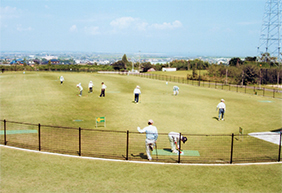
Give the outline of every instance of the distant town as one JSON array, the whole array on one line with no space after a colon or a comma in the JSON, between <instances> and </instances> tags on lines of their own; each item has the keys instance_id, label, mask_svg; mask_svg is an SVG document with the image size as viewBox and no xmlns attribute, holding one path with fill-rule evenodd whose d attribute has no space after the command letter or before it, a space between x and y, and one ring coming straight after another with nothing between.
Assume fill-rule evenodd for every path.
<instances>
[{"instance_id":1,"label":"distant town","mask_svg":"<svg viewBox=\"0 0 282 193\"><path fill-rule=\"evenodd\" d=\"M157 64L164 64L169 63L174 60L189 60L198 59L214 64L227 64L232 57L213 57L203 56L195 57L173 56L167 56L162 54L140 53L140 52L135 54L129 53L98 53L60 52L7 52L2 51L0 57L0 65L11 65L15 63L21 63L25 62L27 65L42 64L48 64L49 60L51 64L66 65L76 64L85 65L85 64L92 65L102 65L111 64L119 60L126 54L128 61L135 63L138 62L142 63L145 62L150 62L152 65Z\"/></svg>"}]
</instances>

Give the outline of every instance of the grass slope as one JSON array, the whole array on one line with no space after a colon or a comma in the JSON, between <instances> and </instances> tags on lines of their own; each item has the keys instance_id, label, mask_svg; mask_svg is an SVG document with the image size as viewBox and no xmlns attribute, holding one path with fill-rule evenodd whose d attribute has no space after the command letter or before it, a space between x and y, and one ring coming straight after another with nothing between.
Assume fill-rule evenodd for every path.
<instances>
[{"instance_id":1,"label":"grass slope","mask_svg":"<svg viewBox=\"0 0 282 193\"><path fill-rule=\"evenodd\" d=\"M29 152L25 152L1 147L1 193L16 192L26 193L39 192L142 192L241 192L248 192L252 193L267 192L281 192L282 186L282 164L238 166L232 165L219 166L167 165L141 164L126 162L118 162L91 160L77 158L73 158Z\"/></svg>"},{"instance_id":2,"label":"grass slope","mask_svg":"<svg viewBox=\"0 0 282 193\"><path fill-rule=\"evenodd\" d=\"M10 120L51 125L88 128L95 128L95 117L105 116L107 121L107 129L112 130L123 130L136 131L136 126L145 127L148 119L153 119L160 133L167 133L173 131L196 134L225 134L238 133L238 127L244 128L244 133L274 130L281 127L281 100L257 96L219 90L205 88L177 83L171 83L165 84L165 81L154 80L132 76L108 75L85 73L41 73L27 72L26 74L14 73L7 73L1 74L0 82L1 112L0 118ZM216 106L221 98L225 98L227 107L226 117L226 121L216 121L217 114L216 110ZM133 104L133 90L136 85L141 85L141 104ZM99 98L101 83L103 80L107 86L106 98ZM180 95L176 96L172 96L172 87L177 84L180 88ZM88 83L91 79L94 84L94 93L91 94L87 92ZM77 96L79 92L76 86L80 81L84 89L82 98ZM60 85L59 78L60 74L64 76L65 80L64 84ZM84 120L80 122L76 122L73 120Z\"/></svg>"},{"instance_id":3,"label":"grass slope","mask_svg":"<svg viewBox=\"0 0 282 193\"><path fill-rule=\"evenodd\" d=\"M18 73L5 73L0 75L0 103L1 111L0 118L8 120L55 125L74 127L95 128L95 117L105 116L107 120L107 130L136 131L136 126L145 127L148 119L152 118L160 133L166 133L173 131L195 134L223 134L238 133L238 127L244 127L244 133L274 130L281 127L281 100L199 87L173 83L166 85L164 81L128 76L94 74L90 73L45 73L27 72L26 74ZM1 146L1 192L173 192L281 192L281 164L269 165L237 166L230 165L222 166L189 166L140 164L124 162L110 162L61 157L7 149ZM225 98L227 106L226 121L217 122L216 106L221 98ZM140 84L142 93L140 104L133 104L133 89ZM107 87L106 98L99 98L101 81L105 81ZM81 82L84 88L83 97L77 97L78 91L75 85ZM172 96L172 86L177 84L180 88L180 96ZM94 83L94 94L87 93L87 85L91 79ZM60 74L66 78L64 84L60 85L59 78ZM79 119L84 121L78 122L72 121ZM140 149L145 150L140 145Z\"/></svg>"}]
</instances>

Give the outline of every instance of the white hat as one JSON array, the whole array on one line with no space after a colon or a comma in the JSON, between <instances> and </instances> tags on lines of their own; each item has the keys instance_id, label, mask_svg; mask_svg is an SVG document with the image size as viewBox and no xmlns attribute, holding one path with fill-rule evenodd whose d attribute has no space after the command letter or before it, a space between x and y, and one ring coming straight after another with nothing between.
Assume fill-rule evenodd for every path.
<instances>
[{"instance_id":1,"label":"white hat","mask_svg":"<svg viewBox=\"0 0 282 193\"><path fill-rule=\"evenodd\" d=\"M136 88L140 88L141 87L137 85Z\"/></svg>"},{"instance_id":2,"label":"white hat","mask_svg":"<svg viewBox=\"0 0 282 193\"><path fill-rule=\"evenodd\" d=\"M221 102L224 102L224 99L221 99Z\"/></svg>"},{"instance_id":3,"label":"white hat","mask_svg":"<svg viewBox=\"0 0 282 193\"><path fill-rule=\"evenodd\" d=\"M153 124L153 120L151 119L147 121L149 122L147 123L149 123Z\"/></svg>"}]
</instances>

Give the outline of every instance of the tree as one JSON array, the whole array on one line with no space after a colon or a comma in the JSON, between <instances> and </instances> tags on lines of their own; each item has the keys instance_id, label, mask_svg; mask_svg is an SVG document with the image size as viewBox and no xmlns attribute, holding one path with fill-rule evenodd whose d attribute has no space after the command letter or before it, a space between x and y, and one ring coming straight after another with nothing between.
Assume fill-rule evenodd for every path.
<instances>
[{"instance_id":1,"label":"tree","mask_svg":"<svg viewBox=\"0 0 282 193\"><path fill-rule=\"evenodd\" d=\"M152 66L150 62L144 62L146 63L141 63L141 67L143 68L143 72L147 72L151 67L152 69Z\"/></svg>"},{"instance_id":2,"label":"tree","mask_svg":"<svg viewBox=\"0 0 282 193\"><path fill-rule=\"evenodd\" d=\"M126 69L126 66L124 62L120 60L121 61L118 61L110 65L115 69L113 70L118 70L118 71Z\"/></svg>"},{"instance_id":3,"label":"tree","mask_svg":"<svg viewBox=\"0 0 282 193\"><path fill-rule=\"evenodd\" d=\"M26 63L26 59L25 57L23 62L24 68L25 72L26 71L27 61Z\"/></svg>"},{"instance_id":4,"label":"tree","mask_svg":"<svg viewBox=\"0 0 282 193\"><path fill-rule=\"evenodd\" d=\"M237 66L238 67L243 64L243 62L240 58L236 57L238 58L232 58L229 62L229 66Z\"/></svg>"},{"instance_id":5,"label":"tree","mask_svg":"<svg viewBox=\"0 0 282 193\"><path fill-rule=\"evenodd\" d=\"M243 67L244 76L243 78L244 80L242 81L245 85L250 84L255 84L259 82L259 78L260 74L259 73L259 69L258 67L254 65L248 64Z\"/></svg>"},{"instance_id":6,"label":"tree","mask_svg":"<svg viewBox=\"0 0 282 193\"><path fill-rule=\"evenodd\" d=\"M126 54L124 54L122 58L122 62L126 64L127 62L128 64L128 60Z\"/></svg>"},{"instance_id":7,"label":"tree","mask_svg":"<svg viewBox=\"0 0 282 193\"><path fill-rule=\"evenodd\" d=\"M258 58L263 62L270 62L268 63L273 62L275 63L277 59L276 57L273 57L269 54L271 53L266 52L261 54L261 58Z\"/></svg>"},{"instance_id":8,"label":"tree","mask_svg":"<svg viewBox=\"0 0 282 193\"><path fill-rule=\"evenodd\" d=\"M125 69L129 66L131 66L131 64L128 60L126 54L124 54L122 58L122 62L123 62L125 66L124 70Z\"/></svg>"},{"instance_id":9,"label":"tree","mask_svg":"<svg viewBox=\"0 0 282 193\"><path fill-rule=\"evenodd\" d=\"M251 61L255 62L257 59L257 57L247 57L246 56L245 61Z\"/></svg>"},{"instance_id":10,"label":"tree","mask_svg":"<svg viewBox=\"0 0 282 193\"><path fill-rule=\"evenodd\" d=\"M51 71L51 59L50 61L49 59L48 64L49 71Z\"/></svg>"}]
</instances>

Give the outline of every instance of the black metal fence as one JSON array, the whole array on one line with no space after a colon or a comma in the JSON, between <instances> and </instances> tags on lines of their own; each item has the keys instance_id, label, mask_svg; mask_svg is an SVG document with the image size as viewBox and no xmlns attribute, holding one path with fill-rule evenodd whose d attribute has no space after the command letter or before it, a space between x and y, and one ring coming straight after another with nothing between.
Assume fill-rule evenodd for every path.
<instances>
[{"instance_id":1,"label":"black metal fence","mask_svg":"<svg viewBox=\"0 0 282 193\"><path fill-rule=\"evenodd\" d=\"M145 135L138 132L104 130L64 127L18 122L13 121L1 120L1 134L0 143L6 145L34 150L49 152L83 156L105 158L142 161L147 160L145 148ZM185 136L189 139L185 144L181 144L182 154L171 153L170 144L167 133L160 133L157 141L157 145L152 152L153 161L173 163L235 163L258 162L276 162L281 160L281 131L264 134L254 134L250 135L240 133L236 134L220 135L188 134L182 133L181 135ZM266 137L277 138L278 145L258 138L263 136Z\"/></svg>"},{"instance_id":2,"label":"black metal fence","mask_svg":"<svg viewBox=\"0 0 282 193\"><path fill-rule=\"evenodd\" d=\"M99 71L99 73L117 74L124 75L132 75L147 78L160 80L179 83L192 85L202 87L218 89L237 92L255 95L266 97L277 98L282 99L282 89L277 88L273 87L266 88L266 87L262 85L260 86L255 86L239 85L235 84L227 83L223 81L219 82L220 81L207 81L198 79L198 80L189 79L186 77L173 76L156 74L141 73L123 72L103 71Z\"/></svg>"}]
</instances>

